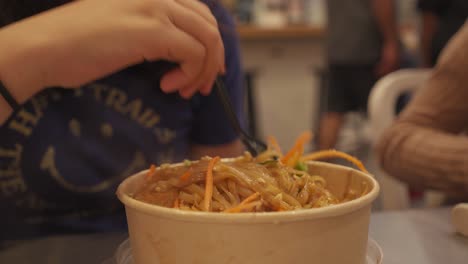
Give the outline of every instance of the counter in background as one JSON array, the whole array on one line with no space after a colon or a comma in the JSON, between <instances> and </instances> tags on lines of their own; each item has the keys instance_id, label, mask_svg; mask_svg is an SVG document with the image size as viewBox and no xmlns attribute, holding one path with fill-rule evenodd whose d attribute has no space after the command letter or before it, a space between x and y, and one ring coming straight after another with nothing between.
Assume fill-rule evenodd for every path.
<instances>
[{"instance_id":1,"label":"counter in background","mask_svg":"<svg viewBox=\"0 0 468 264\"><path fill-rule=\"evenodd\" d=\"M278 40L282 39L289 40L294 40L312 38L322 38L325 33L325 29L321 27L317 27L304 25L293 25L285 27L279 28L274 28L260 27L248 25L240 25L237 30L240 37L242 41L253 40Z\"/></svg>"}]
</instances>

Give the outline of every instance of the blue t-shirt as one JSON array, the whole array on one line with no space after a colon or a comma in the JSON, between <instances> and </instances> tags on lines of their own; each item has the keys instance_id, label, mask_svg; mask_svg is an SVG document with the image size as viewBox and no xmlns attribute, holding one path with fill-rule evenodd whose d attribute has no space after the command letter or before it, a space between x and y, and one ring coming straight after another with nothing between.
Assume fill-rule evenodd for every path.
<instances>
[{"instance_id":1,"label":"blue t-shirt","mask_svg":"<svg viewBox=\"0 0 468 264\"><path fill-rule=\"evenodd\" d=\"M161 61L144 63L124 70L75 90L58 88L45 90L30 100L0 128L0 213L0 240L17 239L56 233L89 232L122 229L126 228L125 217L122 206L115 196L116 187L125 177L149 167L152 163L157 164L180 161L188 157L190 144L215 145L232 142L236 136L226 118L215 92L208 96L195 95L191 100L184 100L176 94L164 94L159 87L160 77L174 66L170 63ZM241 118L243 95L239 48L233 21L220 5L211 3L210 7L217 18L225 45L227 72L224 79L233 103Z\"/></svg>"}]
</instances>

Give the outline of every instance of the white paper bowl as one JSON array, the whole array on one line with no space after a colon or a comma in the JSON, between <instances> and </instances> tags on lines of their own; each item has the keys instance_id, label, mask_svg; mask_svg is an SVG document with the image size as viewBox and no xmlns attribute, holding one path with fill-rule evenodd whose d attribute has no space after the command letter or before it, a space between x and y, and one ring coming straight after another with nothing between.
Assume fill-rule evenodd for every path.
<instances>
[{"instance_id":1,"label":"white paper bowl","mask_svg":"<svg viewBox=\"0 0 468 264\"><path fill-rule=\"evenodd\" d=\"M379 185L371 176L351 168L319 162L310 162L309 167L313 174L323 176L327 181L327 189L341 198L349 187L359 192L367 185L370 191L360 198L341 204L322 208L280 212L227 214L221 213L190 212L156 206L133 199L132 195L144 181L146 170L134 175L122 182L117 191L118 197L125 205L133 256L136 264L150 264L158 261L162 264L262 264L306 264L365 264L371 206L379 192Z\"/></svg>"}]
</instances>

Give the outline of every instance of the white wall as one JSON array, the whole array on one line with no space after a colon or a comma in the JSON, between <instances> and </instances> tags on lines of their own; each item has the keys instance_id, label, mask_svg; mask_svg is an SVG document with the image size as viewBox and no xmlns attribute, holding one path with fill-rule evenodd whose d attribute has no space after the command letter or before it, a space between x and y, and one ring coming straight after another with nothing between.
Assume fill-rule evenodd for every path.
<instances>
[{"instance_id":1,"label":"white wall","mask_svg":"<svg viewBox=\"0 0 468 264\"><path fill-rule=\"evenodd\" d=\"M318 110L318 103L319 81L313 69L323 65L324 56L322 38L315 39L278 40L272 41L260 40L243 42L242 47L244 67L248 70L253 70L257 73L255 83L257 100L258 126L260 135L264 136L273 135L277 138L282 148L287 148L291 147L296 137L305 130L311 130L315 133L317 129L315 125L316 114Z\"/></svg>"}]
</instances>

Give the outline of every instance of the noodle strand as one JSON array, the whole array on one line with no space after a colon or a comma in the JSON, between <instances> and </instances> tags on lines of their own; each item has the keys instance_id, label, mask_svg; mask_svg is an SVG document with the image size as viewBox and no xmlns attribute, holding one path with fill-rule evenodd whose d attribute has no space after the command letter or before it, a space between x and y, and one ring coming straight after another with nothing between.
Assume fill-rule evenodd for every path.
<instances>
[{"instance_id":1,"label":"noodle strand","mask_svg":"<svg viewBox=\"0 0 468 264\"><path fill-rule=\"evenodd\" d=\"M211 203L213 192L213 170L216 163L220 160L219 156L216 157L211 159L208 165L206 176L205 185L204 206L204 210L209 212Z\"/></svg>"}]
</instances>

